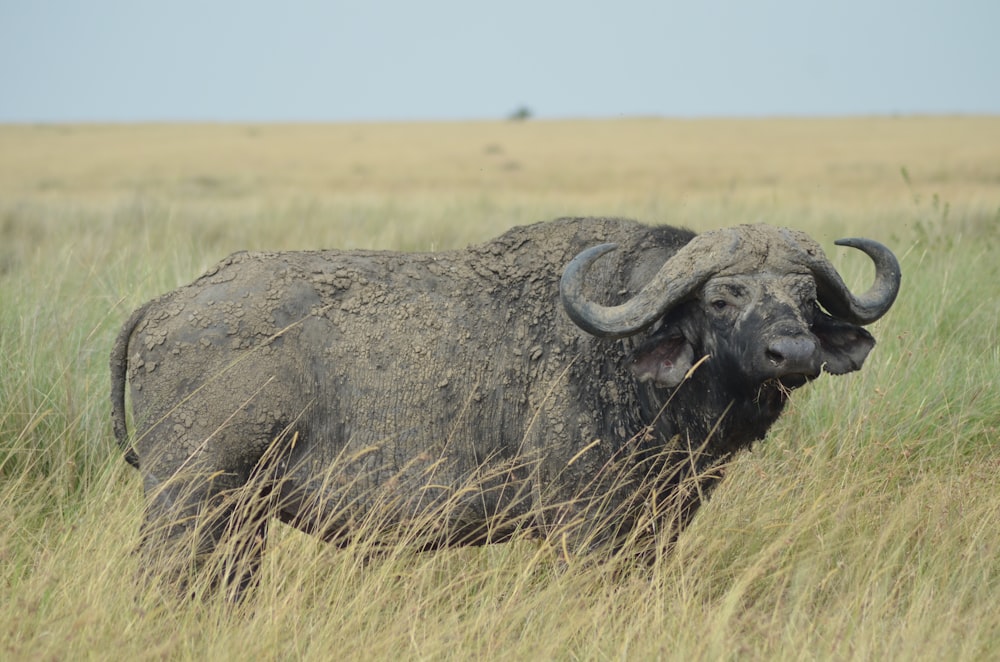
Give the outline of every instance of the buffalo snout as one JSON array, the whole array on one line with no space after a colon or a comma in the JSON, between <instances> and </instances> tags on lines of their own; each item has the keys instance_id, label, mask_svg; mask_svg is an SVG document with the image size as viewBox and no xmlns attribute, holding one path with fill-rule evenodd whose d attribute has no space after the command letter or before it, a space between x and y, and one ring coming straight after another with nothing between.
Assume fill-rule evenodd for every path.
<instances>
[{"instance_id":1,"label":"buffalo snout","mask_svg":"<svg viewBox=\"0 0 1000 662\"><path fill-rule=\"evenodd\" d=\"M794 375L802 375L808 377L816 377L820 371L819 348L816 340L806 335L799 334L776 337L768 342L764 350L763 371L770 377L784 377Z\"/></svg>"}]
</instances>

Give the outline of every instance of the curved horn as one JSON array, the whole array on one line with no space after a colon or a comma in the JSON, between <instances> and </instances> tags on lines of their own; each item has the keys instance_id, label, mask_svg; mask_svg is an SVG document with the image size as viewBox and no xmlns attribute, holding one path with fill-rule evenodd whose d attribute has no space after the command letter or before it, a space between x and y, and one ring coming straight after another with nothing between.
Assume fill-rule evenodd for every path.
<instances>
[{"instance_id":1,"label":"curved horn","mask_svg":"<svg viewBox=\"0 0 1000 662\"><path fill-rule=\"evenodd\" d=\"M899 290L901 279L900 265L890 249L878 242L862 238L848 238L835 241L835 245L852 247L861 250L871 258L875 267L875 280L868 291L860 295L853 295L830 262L824 258L816 260L811 266L817 285L818 300L832 315L855 324L868 324L877 320L887 312L894 302Z\"/></svg>"},{"instance_id":2,"label":"curved horn","mask_svg":"<svg viewBox=\"0 0 1000 662\"><path fill-rule=\"evenodd\" d=\"M560 282L560 294L565 309L571 320L586 332L599 337L618 338L632 335L648 327L675 304L708 279L711 270L702 265L692 264L691 260L679 259L680 253L667 260L651 281L642 288L633 298L617 306L604 306L587 299L583 292L584 279L594 261L618 248L617 244L601 244L585 250L572 259L565 269Z\"/></svg>"}]
</instances>

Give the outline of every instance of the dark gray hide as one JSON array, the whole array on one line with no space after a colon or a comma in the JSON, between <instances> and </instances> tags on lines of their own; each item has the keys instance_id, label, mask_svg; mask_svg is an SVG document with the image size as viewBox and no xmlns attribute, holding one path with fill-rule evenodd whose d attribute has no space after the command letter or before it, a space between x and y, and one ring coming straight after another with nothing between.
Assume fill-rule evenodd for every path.
<instances>
[{"instance_id":1,"label":"dark gray hide","mask_svg":"<svg viewBox=\"0 0 1000 662\"><path fill-rule=\"evenodd\" d=\"M234 253L191 284L146 303L123 327L111 356L114 435L142 474L148 503L142 548L150 557L165 553L193 531L203 554L237 531L253 533L231 548L244 562L223 579L242 588L254 572L270 515L344 545L359 528L388 544L403 537L417 548L497 542L519 532L556 536L569 550L635 548L655 530L670 540L686 524L732 454L763 437L784 406L789 391L827 370L838 374L858 369L875 341L860 327L887 312L899 286L899 266L886 248L866 240L844 240L876 261L876 283L866 295L852 296L815 243L802 233L765 226L742 226L701 235L619 219L563 219L510 230L495 240L461 251L415 254L351 251ZM129 381L136 428L130 443L125 426L125 378ZM618 249L598 248L573 260L579 253L610 240Z\"/></svg>"}]
</instances>

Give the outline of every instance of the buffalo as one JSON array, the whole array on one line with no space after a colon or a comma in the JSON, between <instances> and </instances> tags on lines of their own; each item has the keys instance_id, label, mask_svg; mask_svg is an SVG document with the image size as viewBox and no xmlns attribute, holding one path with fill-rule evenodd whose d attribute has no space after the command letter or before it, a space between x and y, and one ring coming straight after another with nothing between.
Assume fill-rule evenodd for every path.
<instances>
[{"instance_id":1,"label":"buffalo","mask_svg":"<svg viewBox=\"0 0 1000 662\"><path fill-rule=\"evenodd\" d=\"M418 549L503 542L520 535L556 540L568 554L663 549L686 526L735 453L761 439L782 412L791 392L825 372L840 374L858 370L876 342L864 328L888 312L898 294L901 268L889 248L867 238L836 241L864 252L875 264L874 284L864 294L852 294L817 243L800 230L748 224L704 233L613 218L567 218L512 229L490 241L457 251L418 253L351 251L237 252L188 285L156 298L134 312L117 337L111 356L113 429L127 459L141 473L147 504L140 545L145 567L172 579L187 576L222 546L227 560L212 571L213 581L239 593L253 583L272 517L343 546L363 535L390 546L401 541ZM130 392L133 434L126 429L126 383Z\"/></svg>"}]
</instances>

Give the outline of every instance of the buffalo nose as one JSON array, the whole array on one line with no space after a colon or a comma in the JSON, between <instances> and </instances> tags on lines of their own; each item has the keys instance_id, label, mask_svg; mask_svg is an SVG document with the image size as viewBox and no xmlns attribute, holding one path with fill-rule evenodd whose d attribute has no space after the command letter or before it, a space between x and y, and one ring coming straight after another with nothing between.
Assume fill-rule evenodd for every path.
<instances>
[{"instance_id":1,"label":"buffalo nose","mask_svg":"<svg viewBox=\"0 0 1000 662\"><path fill-rule=\"evenodd\" d=\"M801 373L808 374L815 371L815 359L817 352L817 347L814 340L806 336L787 336L772 340L765 350L766 358L777 371L787 374L792 373Z\"/></svg>"}]
</instances>

